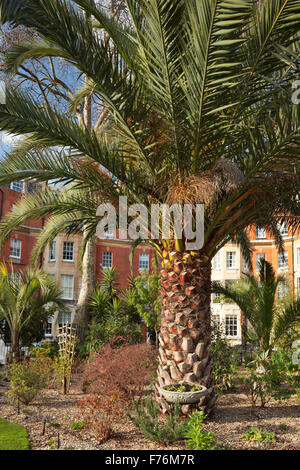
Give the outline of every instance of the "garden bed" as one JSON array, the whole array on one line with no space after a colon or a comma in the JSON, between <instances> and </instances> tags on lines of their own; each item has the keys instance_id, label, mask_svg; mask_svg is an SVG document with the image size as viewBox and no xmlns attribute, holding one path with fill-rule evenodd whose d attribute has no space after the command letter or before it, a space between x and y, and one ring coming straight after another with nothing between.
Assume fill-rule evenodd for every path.
<instances>
[{"instance_id":1,"label":"garden bed","mask_svg":"<svg viewBox=\"0 0 300 470\"><path fill-rule=\"evenodd\" d=\"M97 449L127 450L138 449L159 449L163 447L146 438L133 424L127 417L119 420L114 437L100 445L89 435L85 429L77 430L72 429L72 423L80 421L81 417L75 403L85 396L73 383L70 395L64 396L59 394L54 390L45 390L30 406L22 407L19 416L16 408L8 403L4 387L0 387L0 413L1 417L25 427L28 432L31 449L38 450L56 448L59 432L60 448L65 449L80 449L84 450ZM204 428L214 432L218 440L235 449L289 449L300 448L300 407L293 397L282 404L273 401L264 409L251 407L242 391L238 388L234 393L227 393L220 398L214 415ZM242 440L242 435L253 426L265 429L270 432L274 432L277 440L265 443ZM170 445L167 449L185 449L185 442ZM42 436L44 419L48 421Z\"/></svg>"}]
</instances>

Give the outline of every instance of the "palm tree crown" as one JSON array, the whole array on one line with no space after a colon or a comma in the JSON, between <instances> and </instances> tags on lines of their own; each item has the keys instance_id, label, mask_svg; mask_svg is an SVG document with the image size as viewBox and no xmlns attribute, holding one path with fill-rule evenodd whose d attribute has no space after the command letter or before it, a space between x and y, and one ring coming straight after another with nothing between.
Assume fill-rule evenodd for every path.
<instances>
[{"instance_id":1,"label":"palm tree crown","mask_svg":"<svg viewBox=\"0 0 300 470\"><path fill-rule=\"evenodd\" d=\"M49 316L51 310L53 314L53 307L58 308L65 308L60 291L55 280L49 275L39 270L34 270L28 269L18 275L12 271L10 274L5 264L0 265L0 320L7 322L10 334L12 352L18 356L20 344L20 335L25 327L27 327L34 316L38 315L42 316L45 308L49 308Z\"/></svg>"},{"instance_id":2,"label":"palm tree crown","mask_svg":"<svg viewBox=\"0 0 300 470\"><path fill-rule=\"evenodd\" d=\"M206 207L205 234L205 250L210 257L231 237L236 239L236 234L253 221L263 221L277 237L277 219L286 218L292 223L299 210L294 197L298 192L299 107L291 104L291 85L298 75L299 33L299 0L266 2L262 1L178 0L128 0L127 4L131 17L131 25L125 27L106 16L93 0L76 0L72 4L59 0L2 0L0 4L2 21L35 28L41 39L13 48L8 57L7 70L13 73L28 58L48 56L61 57L84 73L89 79L74 100L74 107L90 93L100 96L109 112L108 118L96 133L79 125L72 117L41 108L30 97L18 92L8 92L7 103L0 110L1 129L27 136L1 164L1 181L6 182L22 178L55 179L66 183L75 182L77 187L88 188L94 199L117 201L121 189L131 202L155 203L172 202L204 202ZM37 197L36 207L41 204L45 206L58 196L52 193ZM80 216L95 230L97 217L85 213ZM102 37L102 30L108 34L117 54L113 54ZM15 224L32 215L32 208L27 207L21 218L15 215ZM60 206L60 213L78 212L76 201L72 209ZM87 23L83 11L93 16L95 22ZM54 150L54 146L61 146L66 152ZM107 171L99 171L99 165Z\"/></svg>"}]
</instances>

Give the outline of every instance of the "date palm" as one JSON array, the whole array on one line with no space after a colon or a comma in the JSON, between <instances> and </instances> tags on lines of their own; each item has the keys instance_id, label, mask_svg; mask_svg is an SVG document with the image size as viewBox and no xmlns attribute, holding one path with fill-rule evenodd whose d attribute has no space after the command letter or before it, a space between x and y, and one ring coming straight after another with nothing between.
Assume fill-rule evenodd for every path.
<instances>
[{"instance_id":1,"label":"date palm","mask_svg":"<svg viewBox=\"0 0 300 470\"><path fill-rule=\"evenodd\" d=\"M53 312L53 307L64 308L64 304L60 297L61 293L55 281L48 275L40 270L33 270L29 269L19 274L19 278L12 270L11 277L5 264L0 265L0 322L6 321L10 334L12 359L18 360L20 356L20 337L24 328L26 328L34 316L38 314L45 317L44 310L50 307Z\"/></svg>"},{"instance_id":2,"label":"date palm","mask_svg":"<svg viewBox=\"0 0 300 470\"><path fill-rule=\"evenodd\" d=\"M290 328L297 323L300 324L300 301L298 300L291 304L280 309L276 304L276 296L279 283L285 281L284 276L276 276L272 264L262 259L259 264L259 271L257 279L253 274L246 274L244 278L235 285L228 287L223 286L218 282L213 283L213 291L229 298L237 304L251 324L252 330L248 334L249 340L253 343L259 345L261 350L268 356L274 348Z\"/></svg>"},{"instance_id":3,"label":"date palm","mask_svg":"<svg viewBox=\"0 0 300 470\"><path fill-rule=\"evenodd\" d=\"M277 221L287 220L289 225L297 225L299 180L300 107L291 103L292 81L299 78L299 52L300 0L201 0L126 0L132 24L123 26L105 13L93 0L0 0L0 21L35 28L40 39L13 49L7 58L7 71L14 73L27 58L50 56L62 58L79 69L88 79L74 100L73 112L85 97L94 94L104 102L105 118L95 131L79 125L72 116L41 108L31 97L15 91L8 91L6 103L0 107L0 129L26 136L0 164L0 182L5 183L21 179L54 180L74 186L63 193L49 190L21 202L14 213L1 223L3 242L13 227L34 216L54 212L41 237L47 243L58 229L74 230L84 223L86 239L94 234L98 221L95 206L99 200L111 201L117 208L120 194L128 196L128 203L143 203L150 210L151 204L172 203L205 203L204 247L193 252L186 251L185 240L178 240L174 234L167 240L150 240L161 257L162 309L157 394L165 411L169 408L158 392L160 386L184 380L205 385L209 391L202 405L209 414L215 405L210 340L211 259L230 238L241 244L244 255L249 258L248 243L243 229L254 223L266 226L281 247ZM84 14L91 15L93 20L87 25ZM189 412L186 405L181 411Z\"/></svg>"}]
</instances>

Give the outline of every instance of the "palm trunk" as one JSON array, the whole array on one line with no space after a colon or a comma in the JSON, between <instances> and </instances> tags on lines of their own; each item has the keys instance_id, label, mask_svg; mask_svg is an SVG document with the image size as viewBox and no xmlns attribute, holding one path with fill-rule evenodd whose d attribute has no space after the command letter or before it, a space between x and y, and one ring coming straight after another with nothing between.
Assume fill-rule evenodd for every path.
<instances>
[{"instance_id":1,"label":"palm trunk","mask_svg":"<svg viewBox=\"0 0 300 470\"><path fill-rule=\"evenodd\" d=\"M211 266L210 259L205 255L199 252L197 256L193 257L188 253L171 252L167 254L163 262L164 267L161 271L162 322L159 337L159 356L158 379L156 386L157 398L164 412L170 411L170 407L160 394L159 387L176 383L183 381L188 383L204 385L207 389L207 395L197 404L197 408L203 410L208 416L212 413L216 401L210 345L211 322L210 317L210 302ZM181 405L181 411L188 415L193 405Z\"/></svg>"},{"instance_id":2,"label":"palm trunk","mask_svg":"<svg viewBox=\"0 0 300 470\"><path fill-rule=\"evenodd\" d=\"M12 362L20 362L21 357L20 348L20 343L19 334L15 332L12 332L11 337L11 358Z\"/></svg>"},{"instance_id":3,"label":"palm trunk","mask_svg":"<svg viewBox=\"0 0 300 470\"><path fill-rule=\"evenodd\" d=\"M90 239L87 244L82 263L82 281L81 288L77 304L75 310L73 322L78 328L78 334L80 339L83 340L85 331L86 331L89 321L89 300L95 286L94 258L94 254L95 244L94 239Z\"/></svg>"},{"instance_id":4,"label":"palm trunk","mask_svg":"<svg viewBox=\"0 0 300 470\"><path fill-rule=\"evenodd\" d=\"M247 332L247 319L243 312L241 312L241 356L242 362L246 362L245 361L247 346L246 336Z\"/></svg>"},{"instance_id":5,"label":"palm trunk","mask_svg":"<svg viewBox=\"0 0 300 470\"><path fill-rule=\"evenodd\" d=\"M95 287L95 270L94 266L95 258L95 242L93 237L87 243L82 263L82 282L78 300L74 315L73 323L77 328L77 333L80 341L84 341L85 332L87 329L89 321L89 303L90 297ZM87 96L84 101L84 106L83 125L90 130L92 127L92 101L91 96ZM85 16L88 23L91 19L89 13ZM88 82L87 76L85 79L86 83ZM79 120L81 119L79 115Z\"/></svg>"}]
</instances>

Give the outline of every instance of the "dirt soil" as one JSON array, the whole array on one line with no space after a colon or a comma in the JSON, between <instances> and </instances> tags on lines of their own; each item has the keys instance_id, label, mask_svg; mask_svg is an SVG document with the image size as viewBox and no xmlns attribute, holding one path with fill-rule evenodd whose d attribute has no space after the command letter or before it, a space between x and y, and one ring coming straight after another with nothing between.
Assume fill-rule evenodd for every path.
<instances>
[{"instance_id":1,"label":"dirt soil","mask_svg":"<svg viewBox=\"0 0 300 470\"><path fill-rule=\"evenodd\" d=\"M186 449L185 442L180 442L165 448L146 438L132 423L127 417L118 420L113 437L108 441L100 445L86 430L72 430L72 423L82 419L75 404L85 396L73 383L69 395L64 396L53 390L45 390L28 406L21 406L19 415L16 407L10 404L5 393L9 387L6 381L0 385L0 416L12 422L20 424L26 427L28 431L31 449L35 450L56 449L58 441L61 449L96 450L106 449L113 450L131 450ZM228 393L220 397L214 416L207 422L205 429L215 432L217 439L233 449L263 449L300 450L300 406L294 398L280 404L274 401L270 402L266 408L252 408L240 389L232 393ZM252 426L263 428L276 434L276 441L268 443L258 443L241 439L242 435ZM46 421L45 431L43 435L44 420Z\"/></svg>"}]
</instances>

